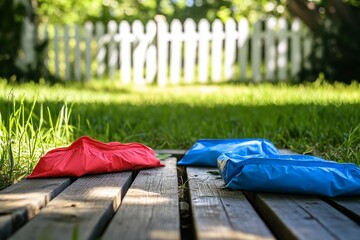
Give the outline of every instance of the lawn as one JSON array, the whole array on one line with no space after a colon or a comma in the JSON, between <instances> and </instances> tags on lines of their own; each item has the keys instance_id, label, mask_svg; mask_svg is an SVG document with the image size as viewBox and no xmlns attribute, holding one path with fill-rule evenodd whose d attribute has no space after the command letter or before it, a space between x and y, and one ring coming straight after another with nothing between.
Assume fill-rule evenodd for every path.
<instances>
[{"instance_id":1,"label":"lawn","mask_svg":"<svg viewBox=\"0 0 360 240\"><path fill-rule=\"evenodd\" d=\"M339 84L331 85L320 82L299 85L277 84L234 84L199 86L172 86L160 88L153 86L124 86L114 81L94 81L84 84L73 84L49 86L44 84L9 85L4 81L0 81L0 189L24 177L31 172L40 157L49 149L67 145L82 135L87 135L102 141L141 142L155 149L189 149L198 138L268 138L279 148L286 148L301 153L317 155L333 161L360 163L360 85L356 83L349 86Z\"/></svg>"}]
</instances>

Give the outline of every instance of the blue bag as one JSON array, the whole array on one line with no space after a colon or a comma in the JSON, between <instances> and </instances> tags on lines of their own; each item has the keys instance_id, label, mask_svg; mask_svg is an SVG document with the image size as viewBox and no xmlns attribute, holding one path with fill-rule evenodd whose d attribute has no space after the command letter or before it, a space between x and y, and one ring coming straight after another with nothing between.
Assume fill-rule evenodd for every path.
<instances>
[{"instance_id":1,"label":"blue bag","mask_svg":"<svg viewBox=\"0 0 360 240\"><path fill-rule=\"evenodd\" d=\"M227 188L260 192L268 192L294 194L307 194L331 197L340 196L356 196L360 195L360 169L357 165L349 163L338 163L307 155L274 155L266 156L262 155L256 156L244 156L232 153L225 153L218 157L218 167L221 175L224 180Z\"/></svg>"},{"instance_id":2,"label":"blue bag","mask_svg":"<svg viewBox=\"0 0 360 240\"><path fill-rule=\"evenodd\" d=\"M242 155L264 155L279 154L279 152L275 146L269 141L265 139L199 139L178 163L178 165L187 165L206 166L217 167L217 159L222 153L227 152L233 152Z\"/></svg>"}]
</instances>

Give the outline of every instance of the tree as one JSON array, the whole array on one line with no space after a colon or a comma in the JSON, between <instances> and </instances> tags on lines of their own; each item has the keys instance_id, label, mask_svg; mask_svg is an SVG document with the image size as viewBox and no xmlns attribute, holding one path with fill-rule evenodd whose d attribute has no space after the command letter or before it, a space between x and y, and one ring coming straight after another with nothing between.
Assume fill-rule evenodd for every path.
<instances>
[{"instance_id":1,"label":"tree","mask_svg":"<svg viewBox=\"0 0 360 240\"><path fill-rule=\"evenodd\" d=\"M316 1L298 0L289 0L287 6L290 13L298 17L307 25L314 35L315 39L312 53L310 55L309 60L311 63L311 68L302 70L299 77L304 80L314 81L320 72L324 73L326 79L330 81L339 81L349 83L354 80L360 81L360 24L360 2L355 0L320 0Z\"/></svg>"},{"instance_id":2,"label":"tree","mask_svg":"<svg viewBox=\"0 0 360 240\"><path fill-rule=\"evenodd\" d=\"M45 41L41 43L37 41L36 22L36 16L31 0L20 0L16 1L12 0L0 1L0 12L1 16L0 27L0 77L17 81L26 81L33 80L37 82L41 79L39 78L46 76L47 71L44 65L43 57L42 53L46 45Z\"/></svg>"},{"instance_id":3,"label":"tree","mask_svg":"<svg viewBox=\"0 0 360 240\"><path fill-rule=\"evenodd\" d=\"M11 78L17 70L15 63L20 48L20 44L22 24L22 20L25 11L24 6L19 5L15 7L12 0L6 1L0 1L0 15L2 16L2 20L0 22L0 77L7 78Z\"/></svg>"},{"instance_id":4,"label":"tree","mask_svg":"<svg viewBox=\"0 0 360 240\"><path fill-rule=\"evenodd\" d=\"M277 0L252 0L248 1L238 0L142 0L84 0L80 1L76 0L38 0L38 13L42 21L52 24L67 24L76 23L81 24L87 21L100 21L106 23L111 20L119 21L123 20L132 21L136 19L144 22L155 17L157 15L163 15L170 21L176 18L183 21L187 18L191 18L198 22L201 18L205 18L211 21L217 18L224 20L230 17L238 18L243 17L253 17L264 13L283 14L283 7L276 10L276 6L283 3Z\"/></svg>"}]
</instances>

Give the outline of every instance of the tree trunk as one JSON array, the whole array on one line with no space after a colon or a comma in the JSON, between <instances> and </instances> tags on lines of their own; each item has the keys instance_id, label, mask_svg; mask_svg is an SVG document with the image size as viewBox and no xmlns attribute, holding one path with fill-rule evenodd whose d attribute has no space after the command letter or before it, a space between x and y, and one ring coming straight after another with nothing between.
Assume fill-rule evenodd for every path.
<instances>
[{"instance_id":1,"label":"tree trunk","mask_svg":"<svg viewBox=\"0 0 360 240\"><path fill-rule=\"evenodd\" d=\"M323 26L323 21L320 15L320 10L325 11L326 18L331 17L337 18L337 20L344 22L352 27L358 31L360 30L360 27L355 18L352 9L342 0L323 0L317 5L313 2L306 0L289 0L287 6L288 11L293 15L301 19L310 29L313 33L318 34Z\"/></svg>"},{"instance_id":2,"label":"tree trunk","mask_svg":"<svg viewBox=\"0 0 360 240\"><path fill-rule=\"evenodd\" d=\"M301 19L310 29L313 33L318 33L320 28L321 28L321 21L319 13L319 8L312 2L310 2L306 0L289 0L287 6L288 10L292 15L297 17Z\"/></svg>"}]
</instances>

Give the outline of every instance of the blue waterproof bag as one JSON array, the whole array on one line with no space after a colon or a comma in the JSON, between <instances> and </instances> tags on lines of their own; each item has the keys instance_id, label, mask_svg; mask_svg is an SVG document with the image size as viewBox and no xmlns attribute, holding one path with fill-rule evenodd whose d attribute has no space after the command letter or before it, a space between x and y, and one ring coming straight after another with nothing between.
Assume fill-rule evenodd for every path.
<instances>
[{"instance_id":1,"label":"blue waterproof bag","mask_svg":"<svg viewBox=\"0 0 360 240\"><path fill-rule=\"evenodd\" d=\"M227 188L260 192L266 192L296 194L307 194L331 197L340 196L360 196L360 169L357 165L349 163L338 163L307 155L272 155L266 156L262 155L256 156L247 156L231 153L225 153L218 157L218 167L221 175L224 180Z\"/></svg>"},{"instance_id":2,"label":"blue waterproof bag","mask_svg":"<svg viewBox=\"0 0 360 240\"><path fill-rule=\"evenodd\" d=\"M275 146L269 141L265 139L199 139L178 163L178 165L187 165L206 166L217 167L217 159L222 153L227 152L231 152L236 153L240 155L266 155L279 154L279 152Z\"/></svg>"}]
</instances>

